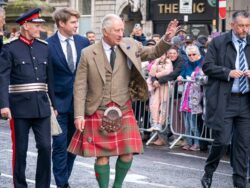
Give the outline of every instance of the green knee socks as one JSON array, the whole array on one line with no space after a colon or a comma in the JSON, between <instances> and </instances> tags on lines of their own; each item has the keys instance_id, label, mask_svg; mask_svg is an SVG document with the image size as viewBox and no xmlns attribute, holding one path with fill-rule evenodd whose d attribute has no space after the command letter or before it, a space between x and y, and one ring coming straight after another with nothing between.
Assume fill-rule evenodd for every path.
<instances>
[{"instance_id":1,"label":"green knee socks","mask_svg":"<svg viewBox=\"0 0 250 188\"><path fill-rule=\"evenodd\" d=\"M113 188L122 188L122 184L127 174L127 173L131 166L132 162L132 160L128 162L125 162L123 161L119 158L118 157L116 164L115 180L114 183Z\"/></svg>"},{"instance_id":2,"label":"green knee socks","mask_svg":"<svg viewBox=\"0 0 250 188\"><path fill-rule=\"evenodd\" d=\"M110 169L109 163L105 165L99 165L95 164L94 169L95 169L96 177L97 181L99 185L99 188L108 188L109 183Z\"/></svg>"}]
</instances>

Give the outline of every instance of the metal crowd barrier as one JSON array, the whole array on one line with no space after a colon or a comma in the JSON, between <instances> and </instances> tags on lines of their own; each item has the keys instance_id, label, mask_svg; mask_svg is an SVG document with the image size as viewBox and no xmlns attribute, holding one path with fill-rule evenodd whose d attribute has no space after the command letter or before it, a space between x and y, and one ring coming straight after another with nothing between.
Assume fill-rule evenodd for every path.
<instances>
[{"instance_id":1,"label":"metal crowd barrier","mask_svg":"<svg viewBox=\"0 0 250 188\"><path fill-rule=\"evenodd\" d=\"M175 138L173 142L171 143L170 148L172 148L183 138L189 138L194 139L211 142L213 141L212 136L212 130L206 127L203 122L203 115L205 112L205 95L202 99L203 114L198 114L190 116L195 125L193 130L185 131L185 126L184 122L186 117L182 114L184 113L180 111L181 97L184 91L184 85L189 82L193 83L196 81L186 80L170 82L168 84L169 89L168 90L168 97L166 107L166 117L165 124L161 131L153 131L150 138L145 145L149 145L156 137L159 134L166 132L169 126L171 131ZM151 117L149 107L149 101L144 102L140 101L135 101L133 104L134 113L142 136L144 136L144 133L148 131L147 129L150 128L151 122ZM203 93L205 93L205 86L201 86L203 87Z\"/></svg>"},{"instance_id":2,"label":"metal crowd barrier","mask_svg":"<svg viewBox=\"0 0 250 188\"><path fill-rule=\"evenodd\" d=\"M143 137L145 132L152 132L152 133L149 139L146 144L147 145L149 145L156 137L159 133L162 133L167 131L169 123L170 105L170 101L171 95L173 88L173 83L169 82L168 84L167 102L164 107L164 109L160 109L166 114L166 119L162 130L160 131L148 131L148 130L151 126L152 122L149 104L149 100L145 101L146 102L139 101L135 101L133 104L134 113L142 136ZM164 89L164 94L162 95L165 95L165 91ZM163 106L160 107L163 108Z\"/></svg>"},{"instance_id":3,"label":"metal crowd barrier","mask_svg":"<svg viewBox=\"0 0 250 188\"><path fill-rule=\"evenodd\" d=\"M182 80L181 82L179 81L175 81L174 85L178 85L173 90L171 99L170 114L170 127L173 134L177 136L177 137L170 146L170 148L172 148L183 138L189 138L194 139L211 142L213 141L212 136L212 130L206 127L203 120L204 114L206 110L205 107L205 91L206 87L205 86L201 86L203 91L203 96L201 99L202 113L200 114L192 114L191 119L194 122L193 129L187 130L185 130L185 123L184 123L187 118L188 117L184 115L184 113L180 111L181 99L183 95L185 90L184 91L185 84L189 83L193 83L198 82L191 80Z\"/></svg>"}]
</instances>

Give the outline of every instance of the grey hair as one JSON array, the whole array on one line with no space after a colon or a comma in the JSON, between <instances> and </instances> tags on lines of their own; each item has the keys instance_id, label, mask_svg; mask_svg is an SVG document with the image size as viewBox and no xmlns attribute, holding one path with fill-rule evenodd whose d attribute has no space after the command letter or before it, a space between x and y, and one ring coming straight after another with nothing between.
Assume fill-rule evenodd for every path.
<instances>
[{"instance_id":1,"label":"grey hair","mask_svg":"<svg viewBox=\"0 0 250 188\"><path fill-rule=\"evenodd\" d=\"M232 16L232 21L237 21L235 20L239 17L250 18L250 16L249 12L248 12L245 10L237 10L239 11L235 11Z\"/></svg>"},{"instance_id":2,"label":"grey hair","mask_svg":"<svg viewBox=\"0 0 250 188\"><path fill-rule=\"evenodd\" d=\"M101 22L101 30L103 33L103 30L108 28L112 27L113 21L116 20L122 21L122 19L118 16L114 14L109 14L105 15Z\"/></svg>"},{"instance_id":3,"label":"grey hair","mask_svg":"<svg viewBox=\"0 0 250 188\"><path fill-rule=\"evenodd\" d=\"M188 45L186 48L186 53L187 55L192 51L196 51L194 52L198 55L200 55L200 52L198 46L194 45Z\"/></svg>"}]
</instances>

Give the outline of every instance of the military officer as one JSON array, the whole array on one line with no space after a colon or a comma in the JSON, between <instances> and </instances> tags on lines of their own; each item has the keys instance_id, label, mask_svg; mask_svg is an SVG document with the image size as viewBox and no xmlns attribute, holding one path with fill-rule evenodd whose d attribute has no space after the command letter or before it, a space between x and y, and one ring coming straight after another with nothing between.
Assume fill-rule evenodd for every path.
<instances>
[{"instance_id":1,"label":"military officer","mask_svg":"<svg viewBox=\"0 0 250 188\"><path fill-rule=\"evenodd\" d=\"M25 176L26 163L26 159L28 144L29 133L30 127L33 131L35 136L36 145L38 152L36 175L36 188L50 188L51 170L51 149L50 116L51 115L49 97L55 110L54 99L54 90L51 83L53 83L52 66L48 60L49 56L47 43L38 39L40 37L41 23L45 21L39 15L40 9L38 8L29 11L20 16L16 21L20 26L20 37L3 46L2 53L0 59L0 102L1 116L10 119L13 145L13 170L14 188L27 188L27 184Z\"/></svg>"}]
</instances>

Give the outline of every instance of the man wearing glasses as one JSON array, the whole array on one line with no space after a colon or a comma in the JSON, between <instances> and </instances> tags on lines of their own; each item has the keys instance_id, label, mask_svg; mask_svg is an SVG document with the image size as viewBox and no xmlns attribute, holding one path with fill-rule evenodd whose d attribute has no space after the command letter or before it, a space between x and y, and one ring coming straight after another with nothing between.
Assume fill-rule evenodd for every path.
<instances>
[{"instance_id":1,"label":"man wearing glasses","mask_svg":"<svg viewBox=\"0 0 250 188\"><path fill-rule=\"evenodd\" d=\"M205 119L205 122L208 127L213 129L213 135L214 141L204 168L205 172L201 180L203 188L211 188L213 174L217 167L221 158L230 142L231 140L232 148L231 160L233 168L233 181L234 187L241 188L246 188L246 182L248 154L250 139L250 98L249 94L250 90L249 82L250 74L250 58L249 54L250 50L250 38L249 34L250 24L250 14L246 11L236 11L232 16L231 31L214 39L209 46L203 67L203 71L208 77L208 81L206 93L206 103L207 111Z\"/></svg>"}]
</instances>

